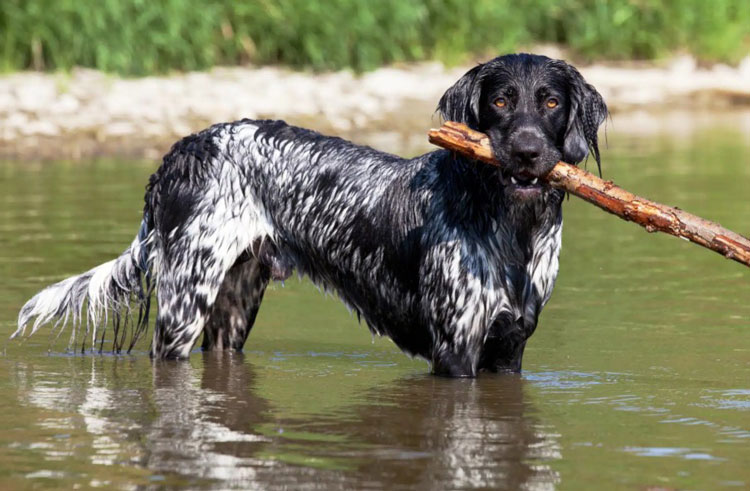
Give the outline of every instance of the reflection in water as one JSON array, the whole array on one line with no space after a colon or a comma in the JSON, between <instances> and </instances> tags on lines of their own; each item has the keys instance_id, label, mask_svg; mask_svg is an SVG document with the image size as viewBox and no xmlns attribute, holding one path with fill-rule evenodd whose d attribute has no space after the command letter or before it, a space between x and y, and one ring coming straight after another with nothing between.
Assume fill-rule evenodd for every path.
<instances>
[{"instance_id":1,"label":"reflection in water","mask_svg":"<svg viewBox=\"0 0 750 491\"><path fill-rule=\"evenodd\" d=\"M362 450L358 472L380 482L392 482L423 488L474 488L541 489L553 487L560 477L544 462L561 457L554 435L536 422L529 402L525 399L523 378L512 375L488 375L475 380L452 380L427 376L402 380L385 390L373 389L367 397L367 402L356 408L357 419L332 423L351 439L370 445L369 449Z\"/></svg>"},{"instance_id":2,"label":"reflection in water","mask_svg":"<svg viewBox=\"0 0 750 491\"><path fill-rule=\"evenodd\" d=\"M43 430L37 437L44 440L31 443L29 447L41 450L46 460L54 461L72 457L87 456L94 465L112 465L127 461L140 461L145 452L133 436L140 425L134 425L130 416L150 414L143 390L131 385L127 373L133 370L134 359L107 357L78 358L74 357L48 357L57 363L54 370L48 371L32 362L19 361L15 365L14 384L18 389L18 397L21 403L52 411L43 413L36 423ZM71 433L83 429L90 437L84 448L79 438L71 438ZM44 438L51 431L54 439Z\"/></svg>"},{"instance_id":3,"label":"reflection in water","mask_svg":"<svg viewBox=\"0 0 750 491\"><path fill-rule=\"evenodd\" d=\"M189 363L164 361L154 362L154 384L153 403L157 416L145 432L149 454L144 465L153 471L177 473L181 475L220 480L229 485L235 485L256 480L256 469L269 465L252 457L267 438L251 433L251 428L259 423L269 404L255 395L252 365L246 363L242 354L230 352L204 353L202 371L195 370Z\"/></svg>"},{"instance_id":4,"label":"reflection in water","mask_svg":"<svg viewBox=\"0 0 750 491\"><path fill-rule=\"evenodd\" d=\"M310 489L353 488L553 488L560 478L547 464L560 456L556 436L538 424L525 397L523 378L516 376L489 376L474 380L450 380L424 376L400 379L389 386L370 388L355 406L321 416L269 421L273 404L258 395L253 364L239 353L213 353L196 356L196 362L160 362L152 364L142 359L111 357L70 358L71 374L85 372L66 388L56 388L55 374L42 373L20 362L16 368L16 385L23 402L48 410L74 415L66 418L48 414L39 424L60 432L85 430L86 444L67 442L37 448L47 461L74 455L87 455L91 465L85 470L91 482L106 483L107 467L128 463L147 472L149 476L166 482L220 487L265 488L290 487ZM284 432L262 430L270 428L285 428Z\"/></svg>"},{"instance_id":5,"label":"reflection in water","mask_svg":"<svg viewBox=\"0 0 750 491\"><path fill-rule=\"evenodd\" d=\"M128 464L147 469L151 476L195 483L195 478L217 480L224 486L237 486L256 481L256 469L273 465L251 457L267 439L250 431L267 409L268 403L254 395L252 369L241 354L219 353L204 356L202 369L197 369L185 362L150 363L147 359L119 357L70 357L65 364L73 376L61 384L57 373L37 370L32 364L20 362L16 365L15 376L21 402L56 412L38 421L40 427L64 434L83 429L88 436L82 446L80 439L61 438L33 444L29 447L41 452L46 460L58 460L78 454L88 457L91 464L105 466ZM98 473L108 476L105 468L89 467L91 482L108 483ZM153 374L153 383L142 383ZM58 417L59 411L73 415ZM89 373L79 378L82 369Z\"/></svg>"}]
</instances>

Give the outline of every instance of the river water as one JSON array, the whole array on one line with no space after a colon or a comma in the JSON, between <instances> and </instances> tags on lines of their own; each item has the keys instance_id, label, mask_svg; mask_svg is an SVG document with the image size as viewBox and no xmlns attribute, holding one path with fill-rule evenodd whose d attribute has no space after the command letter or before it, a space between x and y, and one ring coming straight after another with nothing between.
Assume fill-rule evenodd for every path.
<instances>
[{"instance_id":1,"label":"river water","mask_svg":"<svg viewBox=\"0 0 750 491\"><path fill-rule=\"evenodd\" d=\"M429 376L427 363L406 357L387 339L374 339L338 301L297 278L270 287L243 355L193 353L188 362L150 363L145 342L128 357L67 352L68 331L57 340L47 328L27 340L0 341L0 484L1 488L142 487L341 489L582 489L750 488L750 270L703 249L667 236L652 235L572 197L565 205L564 244L558 285L528 346L522 375L483 375L474 380L450 380ZM144 186L155 163L100 160L80 163L0 162L0 334L4 340L13 330L22 303L43 286L111 259L131 243L140 219ZM636 193L683 208L745 234L750 233L750 139L734 127L720 125L690 137L610 135L603 166L606 177ZM424 149L390 147L390 151L409 155Z\"/></svg>"}]
</instances>

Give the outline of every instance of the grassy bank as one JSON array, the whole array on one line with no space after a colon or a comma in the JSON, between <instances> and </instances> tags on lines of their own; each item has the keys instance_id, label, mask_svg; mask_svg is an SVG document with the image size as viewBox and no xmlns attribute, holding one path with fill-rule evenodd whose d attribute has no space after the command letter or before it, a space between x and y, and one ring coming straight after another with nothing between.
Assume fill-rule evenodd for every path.
<instances>
[{"instance_id":1,"label":"grassy bank","mask_svg":"<svg viewBox=\"0 0 750 491\"><path fill-rule=\"evenodd\" d=\"M687 51L706 61L736 62L750 52L750 1L746 0L404 0L258 0L244 1L218 0L3 0L0 4L0 69L6 71L26 69L66 69L79 65L127 75L139 75L169 71L203 69L217 64L230 65L245 63L278 64L319 69L352 68L363 71L389 62L434 59L455 63L473 54L492 54L509 51L537 42L557 42L582 59L654 59L676 51Z\"/></svg>"}]
</instances>

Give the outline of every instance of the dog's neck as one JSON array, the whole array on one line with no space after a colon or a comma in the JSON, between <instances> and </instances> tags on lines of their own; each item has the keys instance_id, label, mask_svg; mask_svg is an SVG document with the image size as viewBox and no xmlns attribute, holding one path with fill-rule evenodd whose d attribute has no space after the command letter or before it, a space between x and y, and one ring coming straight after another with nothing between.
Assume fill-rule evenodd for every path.
<instances>
[{"instance_id":1,"label":"dog's neck","mask_svg":"<svg viewBox=\"0 0 750 491\"><path fill-rule=\"evenodd\" d=\"M506 228L504 236L504 240L512 240L515 244L515 248L525 256L530 255L536 241L562 221L561 210L564 192L553 189L545 189L538 198L526 200L514 199L507 191L496 168L481 162L452 154L448 162L447 177L461 190L460 194L464 199L457 206L455 213L463 215L462 219L476 223L479 227L488 226L493 222L503 223Z\"/></svg>"}]
</instances>

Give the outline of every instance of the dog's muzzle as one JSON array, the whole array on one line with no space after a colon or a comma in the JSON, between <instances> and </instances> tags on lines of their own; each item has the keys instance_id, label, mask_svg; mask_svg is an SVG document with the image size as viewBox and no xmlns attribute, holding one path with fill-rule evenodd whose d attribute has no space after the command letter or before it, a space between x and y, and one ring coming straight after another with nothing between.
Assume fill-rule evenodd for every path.
<instances>
[{"instance_id":1,"label":"dog's muzzle","mask_svg":"<svg viewBox=\"0 0 750 491\"><path fill-rule=\"evenodd\" d=\"M523 129L512 134L508 140L505 148L495 148L496 155L505 154L504 158L501 157L505 164L502 174L502 180L505 187L514 197L522 199L532 199L541 195L547 185L543 177L552 169L559 159L559 152L549 144L546 138L537 131L532 129Z\"/></svg>"}]
</instances>

